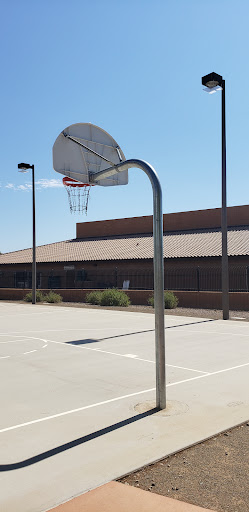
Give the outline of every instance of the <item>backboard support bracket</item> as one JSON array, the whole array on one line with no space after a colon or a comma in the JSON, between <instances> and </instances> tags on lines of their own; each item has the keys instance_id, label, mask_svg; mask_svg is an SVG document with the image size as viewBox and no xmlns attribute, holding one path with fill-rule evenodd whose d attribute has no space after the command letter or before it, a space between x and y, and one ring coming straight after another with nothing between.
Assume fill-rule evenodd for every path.
<instances>
[{"instance_id":1,"label":"backboard support bracket","mask_svg":"<svg viewBox=\"0 0 249 512\"><path fill-rule=\"evenodd\" d=\"M85 145L73 137L69 135L64 132L61 133L65 136L64 137L69 139L72 141L85 149L89 152L100 158L113 166L114 165L116 165L113 162L107 159L106 158L95 151L89 148ZM118 148L116 148L118 153L120 159L120 153L118 150Z\"/></svg>"}]
</instances>

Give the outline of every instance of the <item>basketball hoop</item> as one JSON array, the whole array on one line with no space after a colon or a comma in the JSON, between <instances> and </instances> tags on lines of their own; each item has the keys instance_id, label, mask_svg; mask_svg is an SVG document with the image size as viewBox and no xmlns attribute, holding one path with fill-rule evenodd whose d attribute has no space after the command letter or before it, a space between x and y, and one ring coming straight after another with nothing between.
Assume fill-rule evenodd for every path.
<instances>
[{"instance_id":1,"label":"basketball hoop","mask_svg":"<svg viewBox=\"0 0 249 512\"><path fill-rule=\"evenodd\" d=\"M90 190L92 184L88 183L89 184L79 182L73 179L66 176L62 181L68 195L68 199L71 213L83 213L87 214L88 203Z\"/></svg>"}]
</instances>

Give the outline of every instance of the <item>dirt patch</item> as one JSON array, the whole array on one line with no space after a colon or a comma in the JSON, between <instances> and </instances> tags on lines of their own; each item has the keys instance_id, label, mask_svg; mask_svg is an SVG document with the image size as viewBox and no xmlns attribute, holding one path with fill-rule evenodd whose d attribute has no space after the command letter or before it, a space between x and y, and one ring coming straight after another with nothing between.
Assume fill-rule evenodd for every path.
<instances>
[{"instance_id":1,"label":"dirt patch","mask_svg":"<svg viewBox=\"0 0 249 512\"><path fill-rule=\"evenodd\" d=\"M249 500L249 422L218 435L208 440L163 459L156 463L143 468L119 480L120 482L158 494L220 512L247 512Z\"/></svg>"}]
</instances>

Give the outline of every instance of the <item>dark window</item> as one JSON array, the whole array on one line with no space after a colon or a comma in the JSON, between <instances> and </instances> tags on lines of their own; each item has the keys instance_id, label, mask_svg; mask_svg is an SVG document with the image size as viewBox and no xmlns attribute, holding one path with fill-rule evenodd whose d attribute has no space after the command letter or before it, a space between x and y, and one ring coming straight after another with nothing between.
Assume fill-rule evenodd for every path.
<instances>
[{"instance_id":1,"label":"dark window","mask_svg":"<svg viewBox=\"0 0 249 512\"><path fill-rule=\"evenodd\" d=\"M32 272L29 272L26 271L22 272L16 272L16 279L15 286L18 288L32 288Z\"/></svg>"},{"instance_id":2,"label":"dark window","mask_svg":"<svg viewBox=\"0 0 249 512\"><path fill-rule=\"evenodd\" d=\"M61 276L49 276L48 279L48 288L50 289L61 288Z\"/></svg>"},{"instance_id":3,"label":"dark window","mask_svg":"<svg viewBox=\"0 0 249 512\"><path fill-rule=\"evenodd\" d=\"M87 279L87 272L83 269L76 272L76 281L83 281Z\"/></svg>"}]
</instances>

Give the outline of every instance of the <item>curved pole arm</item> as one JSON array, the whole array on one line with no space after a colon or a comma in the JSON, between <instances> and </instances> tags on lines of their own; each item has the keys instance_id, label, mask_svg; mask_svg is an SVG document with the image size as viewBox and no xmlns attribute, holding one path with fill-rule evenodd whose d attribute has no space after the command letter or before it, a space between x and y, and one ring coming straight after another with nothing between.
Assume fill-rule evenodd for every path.
<instances>
[{"instance_id":1,"label":"curved pole arm","mask_svg":"<svg viewBox=\"0 0 249 512\"><path fill-rule=\"evenodd\" d=\"M90 183L96 183L100 180L114 175L130 168L139 168L145 172L149 178L153 189L153 227L154 249L154 296L155 318L155 340L156 362L156 405L158 409L166 409L166 383L165 360L165 337L164 314L164 273L163 250L163 225L162 202L162 192L160 182L156 172L150 164L142 160L136 159L129 159L105 170L90 175Z\"/></svg>"}]
</instances>

